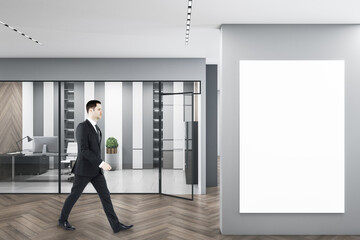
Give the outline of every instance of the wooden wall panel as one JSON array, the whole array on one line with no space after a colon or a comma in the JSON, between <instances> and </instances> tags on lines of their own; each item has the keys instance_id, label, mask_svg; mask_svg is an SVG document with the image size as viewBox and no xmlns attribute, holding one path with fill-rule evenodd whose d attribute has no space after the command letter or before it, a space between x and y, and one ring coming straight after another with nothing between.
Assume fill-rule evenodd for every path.
<instances>
[{"instance_id":1,"label":"wooden wall panel","mask_svg":"<svg viewBox=\"0 0 360 240\"><path fill-rule=\"evenodd\" d=\"M18 150L16 142L22 138L22 82L0 82L0 102L1 106L0 113L0 153L13 152ZM21 148L22 143L18 144Z\"/></svg>"}]
</instances>

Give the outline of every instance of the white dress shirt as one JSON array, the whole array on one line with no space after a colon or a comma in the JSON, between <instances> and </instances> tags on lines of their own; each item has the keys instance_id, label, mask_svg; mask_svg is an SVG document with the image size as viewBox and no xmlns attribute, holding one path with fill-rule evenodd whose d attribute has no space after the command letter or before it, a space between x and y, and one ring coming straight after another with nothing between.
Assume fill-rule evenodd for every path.
<instances>
[{"instance_id":1,"label":"white dress shirt","mask_svg":"<svg viewBox=\"0 0 360 240\"><path fill-rule=\"evenodd\" d=\"M96 126L95 126L96 124L97 123L93 120L89 118L86 119L93 125L93 126L95 130L96 133L97 131ZM99 166L100 169L103 165L104 163L104 162L103 160Z\"/></svg>"}]
</instances>

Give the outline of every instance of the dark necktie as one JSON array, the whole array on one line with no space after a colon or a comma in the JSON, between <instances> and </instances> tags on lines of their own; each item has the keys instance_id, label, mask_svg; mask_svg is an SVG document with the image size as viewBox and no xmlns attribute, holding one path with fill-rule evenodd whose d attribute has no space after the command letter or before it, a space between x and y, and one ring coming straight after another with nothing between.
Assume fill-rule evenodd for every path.
<instances>
[{"instance_id":1,"label":"dark necktie","mask_svg":"<svg viewBox=\"0 0 360 240\"><path fill-rule=\"evenodd\" d=\"M95 125L97 132L99 142L101 142L101 135L100 128L96 125Z\"/></svg>"}]
</instances>

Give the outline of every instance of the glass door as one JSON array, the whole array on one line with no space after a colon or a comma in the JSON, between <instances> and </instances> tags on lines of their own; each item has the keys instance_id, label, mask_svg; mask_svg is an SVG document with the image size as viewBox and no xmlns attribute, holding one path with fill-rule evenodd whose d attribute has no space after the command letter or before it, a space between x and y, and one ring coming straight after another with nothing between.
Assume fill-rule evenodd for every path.
<instances>
[{"instance_id":1,"label":"glass door","mask_svg":"<svg viewBox=\"0 0 360 240\"><path fill-rule=\"evenodd\" d=\"M160 129L160 136L159 140L160 146L161 165L159 169L160 175L160 193L162 194L190 200L193 200L194 184L197 181L194 179L195 169L195 156L197 156L194 145L197 144L193 141L194 131L193 102L194 101L192 92L171 93L166 93L166 87L164 83L163 91L160 95L161 100L159 117Z\"/></svg>"}]
</instances>

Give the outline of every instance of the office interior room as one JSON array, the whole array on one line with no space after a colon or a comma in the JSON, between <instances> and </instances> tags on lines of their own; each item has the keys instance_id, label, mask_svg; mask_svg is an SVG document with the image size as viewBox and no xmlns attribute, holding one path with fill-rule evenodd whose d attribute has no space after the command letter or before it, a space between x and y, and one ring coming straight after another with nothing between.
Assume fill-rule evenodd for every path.
<instances>
[{"instance_id":1,"label":"office interior room","mask_svg":"<svg viewBox=\"0 0 360 240\"><path fill-rule=\"evenodd\" d=\"M20 10L16 1L4 0L5 7L0 7L0 79L1 103L6 102L0 116L1 150L0 193L69 193L72 181L70 171L76 155L75 127L86 118L84 104L93 97L103 102L104 116L98 123L103 133L102 154L105 160L113 163L115 170L105 173L111 193L156 193L192 199L194 193L199 205L209 207L218 206L215 224L223 235L285 235L321 235L350 235L349 240L360 234L357 222L360 217L358 185L360 181L359 168L360 151L357 145L360 139L358 105L360 101L359 69L360 15L360 2L355 0L313 1L260 0L256 1L202 0L167 1L161 0L111 1L106 4L94 1L58 2L45 3L41 1L23 2ZM33 141L28 142L27 136L59 137L60 154L37 154L32 151ZM197 169L191 168L190 185L186 174L189 145L194 146L187 121L197 123L197 148L190 151L197 156ZM117 140L117 153L107 153L106 142L110 136ZM25 165L31 157L36 163L27 174L22 173L16 164ZM190 223L183 228L209 238L202 226L195 229ZM162 152L163 161L159 169L157 152ZM18 140L24 156L16 155ZM92 186L88 186L84 192L94 193ZM158 132L163 137L157 142ZM195 234L193 238L202 238Z\"/></svg>"},{"instance_id":2,"label":"office interior room","mask_svg":"<svg viewBox=\"0 0 360 240\"><path fill-rule=\"evenodd\" d=\"M69 193L74 177L71 171L76 159L78 149L76 135L76 126L87 118L85 105L89 100L100 99L104 113L98 125L102 130L101 154L103 159L112 166L113 170L105 173L109 181L109 190L114 193L160 193L171 194L192 198L192 192L198 193L197 181L198 157L193 155L193 141L198 147L198 139L193 139L193 133L198 136L198 121L201 117L201 85L199 81L153 82L68 82L1 82L0 85L3 101L7 98L13 101L8 103L12 108L6 107L7 113L1 121L4 127L1 132L15 132L14 138L8 138L2 144L2 178L0 186L2 193ZM89 184L84 193L95 193L95 189ZM160 152L162 155L162 170L159 169ZM18 122L9 122L9 116L16 118ZM30 141L26 138L22 140L23 136L30 136Z\"/></svg>"}]
</instances>

